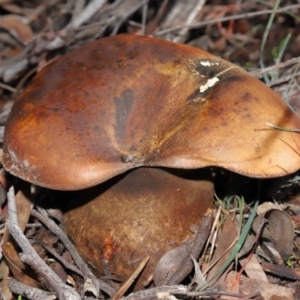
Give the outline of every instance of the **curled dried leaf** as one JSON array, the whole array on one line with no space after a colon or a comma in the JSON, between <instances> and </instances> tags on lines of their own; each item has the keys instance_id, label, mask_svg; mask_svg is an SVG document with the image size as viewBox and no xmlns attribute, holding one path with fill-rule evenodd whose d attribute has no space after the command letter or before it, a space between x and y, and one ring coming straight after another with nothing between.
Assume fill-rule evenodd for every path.
<instances>
[{"instance_id":1,"label":"curled dried leaf","mask_svg":"<svg viewBox=\"0 0 300 300\"><path fill-rule=\"evenodd\" d=\"M276 209L272 209L263 214L256 217L253 223L252 227L255 232L257 232L259 226L260 226L262 218L267 218L267 223L265 224L261 234L261 237L273 243L275 248L280 254L283 260L287 260L291 255L293 251L293 247L294 229L293 224L289 215L281 210Z\"/></svg>"}]
</instances>

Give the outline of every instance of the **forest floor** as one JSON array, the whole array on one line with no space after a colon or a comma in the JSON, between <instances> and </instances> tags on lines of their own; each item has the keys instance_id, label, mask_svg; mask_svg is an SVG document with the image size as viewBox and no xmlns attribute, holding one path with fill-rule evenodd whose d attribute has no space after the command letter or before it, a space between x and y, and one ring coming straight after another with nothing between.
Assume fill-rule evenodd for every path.
<instances>
[{"instance_id":1,"label":"forest floor","mask_svg":"<svg viewBox=\"0 0 300 300\"><path fill-rule=\"evenodd\" d=\"M135 270L133 277L120 283L112 270L106 270L106 276L95 279L87 269L92 268L76 258L76 249L65 245L71 243L59 228L62 217L57 211L47 210L32 204L32 197L45 197L45 191L16 180L2 169L1 182L5 189L0 194L2 233L0 272L2 279L0 283L2 299L56 299L58 291L73 290L75 294L65 299L91 299L206 299L252 299L293 300L300 299L300 178L297 172L287 177L270 179L262 184L257 180L249 180L226 171L220 175L220 186L215 192L213 216L215 221L209 234L201 237L205 241L199 255L193 261L193 269L184 275L185 279L168 286L154 286L151 277L141 290L133 292L132 286L147 262L146 258ZM35 1L0 0L0 141L2 145L6 121L14 102L38 72L51 62L71 51L97 39L120 34L144 35L200 48L235 64L263 82L280 95L295 113L300 117L300 3L295 0L241 0L237 1L211 0L52 0ZM14 241L5 225L9 209L5 194L12 182L16 186L16 198L10 200L16 202L20 227L36 253L51 269L60 283L52 283L56 280L49 271L28 268L22 259L31 252L30 248L22 249L22 242ZM159 265L165 275L172 271L169 267L173 262L182 260L182 253L166 253L164 266ZM258 204L252 195L259 184L263 189ZM106 248L114 252L114 243L106 240ZM178 263L174 268L179 272L183 265Z\"/></svg>"}]
</instances>

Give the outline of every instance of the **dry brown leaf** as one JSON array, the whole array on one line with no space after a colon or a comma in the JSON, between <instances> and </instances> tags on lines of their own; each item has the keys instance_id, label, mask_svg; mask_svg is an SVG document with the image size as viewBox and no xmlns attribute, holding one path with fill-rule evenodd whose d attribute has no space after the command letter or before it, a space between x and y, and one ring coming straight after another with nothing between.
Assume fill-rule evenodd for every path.
<instances>
[{"instance_id":1,"label":"dry brown leaf","mask_svg":"<svg viewBox=\"0 0 300 300\"><path fill-rule=\"evenodd\" d=\"M250 261L246 261L249 260L246 258L240 259L239 262L243 267L244 265L244 270L250 279L251 278L256 279L262 281L260 282L264 282L268 283L268 280L266 275L259 262L258 261L256 256L254 255L252 255Z\"/></svg>"},{"instance_id":2,"label":"dry brown leaf","mask_svg":"<svg viewBox=\"0 0 300 300\"><path fill-rule=\"evenodd\" d=\"M278 300L295 300L293 294L293 290L289 288L275 285L263 282L259 280L252 279L242 276L240 283L240 292L246 295L249 295L255 293L255 291L259 291L264 300L271 300L275 298L271 298L276 295ZM230 289L230 287L235 280L237 273L232 271L227 276L225 282L228 289Z\"/></svg>"},{"instance_id":3,"label":"dry brown leaf","mask_svg":"<svg viewBox=\"0 0 300 300\"><path fill-rule=\"evenodd\" d=\"M278 206L272 202L268 201L266 202L265 202L258 206L257 212L257 216L258 215L265 213L270 210L273 209L278 209Z\"/></svg>"},{"instance_id":4,"label":"dry brown leaf","mask_svg":"<svg viewBox=\"0 0 300 300\"><path fill-rule=\"evenodd\" d=\"M0 22L0 27L5 29L9 31L12 35L24 44L26 44L33 40L33 34L32 30L30 26L24 22L22 17L15 15L9 15L1 17Z\"/></svg>"},{"instance_id":5,"label":"dry brown leaf","mask_svg":"<svg viewBox=\"0 0 300 300\"><path fill-rule=\"evenodd\" d=\"M68 275L65 269L62 264L57 261L56 260L52 267L53 270L59 277L63 282L66 282L68 278Z\"/></svg>"},{"instance_id":6,"label":"dry brown leaf","mask_svg":"<svg viewBox=\"0 0 300 300\"><path fill-rule=\"evenodd\" d=\"M192 262L193 260L194 268L194 278L193 280L197 285L200 288L206 285L207 285L207 281L206 281L202 272L200 268L199 264L193 256L191 256Z\"/></svg>"},{"instance_id":7,"label":"dry brown leaf","mask_svg":"<svg viewBox=\"0 0 300 300\"><path fill-rule=\"evenodd\" d=\"M279 252L283 260L287 260L291 256L293 251L293 247L294 229L293 224L289 215L282 211L277 209L271 209L263 215L260 215L254 219L252 227L256 233L261 223L262 218L265 218L269 221L265 225L262 231L261 236L262 238L271 242L274 244L274 248Z\"/></svg>"},{"instance_id":8,"label":"dry brown leaf","mask_svg":"<svg viewBox=\"0 0 300 300\"><path fill-rule=\"evenodd\" d=\"M9 266L10 270L14 276L15 279L23 283L36 288L43 289L43 286L39 283L27 275L25 274L26 266L21 260L12 243L9 242L2 245L4 255Z\"/></svg>"},{"instance_id":9,"label":"dry brown leaf","mask_svg":"<svg viewBox=\"0 0 300 300\"><path fill-rule=\"evenodd\" d=\"M14 1L9 1L5 2L7 0L0 0L0 3L1 7L12 14L19 15L23 15L27 17L32 20L36 20L37 19L37 15L47 7L41 5L36 8L37 9L31 8L27 8L19 6L11 2L13 2ZM1 1L4 1L2 5L2 3Z\"/></svg>"},{"instance_id":10,"label":"dry brown leaf","mask_svg":"<svg viewBox=\"0 0 300 300\"><path fill-rule=\"evenodd\" d=\"M169 251L164 255L162 257L157 264L153 273L153 279L156 287L157 286L162 286L166 284L172 276L182 265L182 264L187 257L190 253L192 246L192 244L193 240L189 240L191 241L183 244L182 244L175 248Z\"/></svg>"},{"instance_id":11,"label":"dry brown leaf","mask_svg":"<svg viewBox=\"0 0 300 300\"><path fill-rule=\"evenodd\" d=\"M273 274L281 278L285 278L296 281L296 280L300 280L300 271L297 270L297 268L293 269L289 267L284 265L280 265L272 263L266 262L267 261L262 261L261 265L264 270L270 274Z\"/></svg>"}]
</instances>

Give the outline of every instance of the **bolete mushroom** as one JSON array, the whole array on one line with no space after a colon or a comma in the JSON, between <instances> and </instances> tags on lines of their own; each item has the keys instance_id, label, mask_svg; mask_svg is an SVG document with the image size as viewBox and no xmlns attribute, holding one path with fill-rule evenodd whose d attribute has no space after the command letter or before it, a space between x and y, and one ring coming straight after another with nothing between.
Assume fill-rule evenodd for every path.
<instances>
[{"instance_id":1,"label":"bolete mushroom","mask_svg":"<svg viewBox=\"0 0 300 300\"><path fill-rule=\"evenodd\" d=\"M7 122L4 139L3 165L9 172L35 184L52 189L65 190L76 190L88 188L100 184L96 189L81 191L91 199L96 198L83 206L68 212L66 216L67 229L84 256L94 262L93 257L110 244L110 254L121 257L125 263L138 261L143 258L140 250L145 248L153 254L160 242L159 250L169 248L171 241L178 244L188 230L188 224L196 223L199 216L198 207L209 207L213 186L207 179L204 188L198 178L190 179L188 173L176 174L176 169L192 170L210 166L222 167L247 176L265 178L286 175L299 169L300 161L299 153L300 139L298 133L277 130L266 124L270 123L285 128L300 128L300 121L275 92L240 68L220 58L199 49L148 37L122 35L97 40L58 59L40 71L30 85L20 96L14 105ZM121 245L127 245L130 253L125 255ZM93 219L96 213L102 214L100 220ZM109 240L105 245L105 234Z\"/></svg>"}]
</instances>

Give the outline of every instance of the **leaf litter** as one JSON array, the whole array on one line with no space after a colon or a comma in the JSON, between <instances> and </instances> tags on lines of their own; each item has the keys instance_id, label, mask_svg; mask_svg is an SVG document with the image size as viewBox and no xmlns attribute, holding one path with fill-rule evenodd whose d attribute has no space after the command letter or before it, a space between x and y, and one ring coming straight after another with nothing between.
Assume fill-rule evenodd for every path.
<instances>
[{"instance_id":1,"label":"leaf litter","mask_svg":"<svg viewBox=\"0 0 300 300\"><path fill-rule=\"evenodd\" d=\"M0 22L0 44L1 48L0 67L0 124L0 141L3 136L3 131L8 113L14 100L41 68L60 55L98 38L118 33L145 34L200 47L235 63L262 79L266 74L270 80L266 83L282 95L300 116L299 103L300 24L299 17L300 5L295 1L277 2L277 7L270 1L241 1L235 4L228 1L204 1L192 0L183 5L183 1L120 1L70 1L55 0L41 3L32 2L0 1L2 16ZM222 299L256 299L259 293L263 299L270 299L275 295L281 299L297 299L299 295L299 254L300 250L299 227L299 176L295 173L293 177L272 180L262 183L260 202L273 203L253 221L253 230L249 228L241 239L248 220L254 216L253 204L257 199L246 190L231 185L225 194L224 189L216 195L215 223L205 240L206 246L197 257L190 256L191 242L183 241L182 245L166 253L158 267L167 273L173 268L178 269L184 257L188 259L193 269L185 276L184 280L171 286L164 286L169 277L154 275L154 279L159 287L148 286L144 290L124 296L126 289L118 296L129 299L178 299L183 297L194 299L206 296ZM79 294L86 292L86 299L110 299L123 285L111 278L97 279L92 274L93 266L87 265L79 259L69 240L63 235L63 224L56 220L62 231L52 228L53 221L47 212L32 208L31 199L38 197L41 201L46 197L47 191L20 184L16 197L20 229L41 258L60 279L68 284L67 290L80 298ZM49 291L49 282L38 276L38 267L33 274L24 267L24 250L20 253L20 248L5 228L2 240L3 253L0 268L2 276L1 289L2 299L15 299L20 294L25 299L55 299L53 291ZM2 170L3 184L8 191L10 178ZM5 196L1 195L3 199L1 214L7 216ZM264 68L258 65L263 56ZM269 19L270 25L266 33L265 27ZM236 176L226 173L227 178ZM56 258L51 251L55 252L60 259ZM275 130L277 124L270 124ZM13 279L8 276L8 268ZM210 284L209 289L201 289ZM5 264L4 255L9 263ZM267 37L262 44L263 36ZM34 283L36 278L41 282Z\"/></svg>"}]
</instances>

